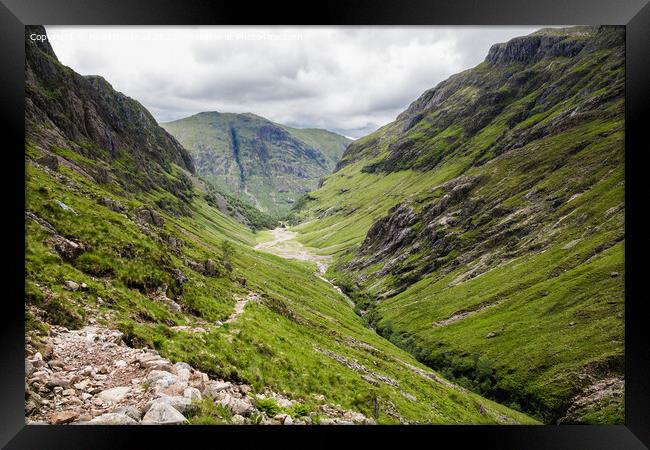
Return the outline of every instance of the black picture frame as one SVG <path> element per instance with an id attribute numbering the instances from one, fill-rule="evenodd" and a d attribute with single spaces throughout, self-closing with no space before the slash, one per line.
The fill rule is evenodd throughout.
<path id="1" fill-rule="evenodd" d="M 145 439 L 150 444 L 185 445 L 198 437 L 213 445 L 225 445 L 225 438 L 238 438 L 248 446 L 253 438 L 304 445 L 345 442 L 353 437 L 361 438 L 365 446 L 385 442 L 389 434 L 404 441 L 434 446 L 450 441 L 454 446 L 472 443 L 482 448 L 553 449 L 641 449 L 650 446 L 650 382 L 648 368 L 650 357 L 650 327 L 646 326 L 645 299 L 641 285 L 645 239 L 640 220 L 643 213 L 643 145 L 646 141 L 645 118 L 649 117 L 650 63 L 650 6 L 647 0 L 510 0 L 489 1 L 463 0 L 448 1 L 416 0 L 330 0 L 321 4 L 284 2 L 247 2 L 148 0 L 135 1 L 67 0 L 0 0 L 1 65 L 0 92 L 3 153 L 3 225 L 6 230 L 2 245 L 7 266 L 3 272 L 3 298 L 0 304 L 2 343 L 0 423 L 0 443 L 5 448 L 120 448 L 135 445 L 137 440 Z M 184 24 L 227 25 L 283 24 L 326 25 L 499 25 L 609 24 L 626 26 L 626 242 L 625 253 L 626 275 L 626 396 L 626 424 L 617 426 L 564 425 L 560 426 L 432 426 L 322 427 L 191 427 L 25 426 L 24 410 L 24 241 L 16 237 L 24 232 L 24 161 L 24 24 L 62 25 L 179 25 Z"/>

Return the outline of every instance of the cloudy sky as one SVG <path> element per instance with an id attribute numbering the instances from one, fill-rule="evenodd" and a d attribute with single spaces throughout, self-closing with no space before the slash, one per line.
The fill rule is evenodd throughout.
<path id="1" fill-rule="evenodd" d="M 423 92 L 455 73 L 481 63 L 492 44 L 532 32 L 542 27 L 215 27 L 79 27 L 45 26 L 54 50 L 62 63 L 84 75 L 97 74 L 106 78 L 115 88 L 145 105 L 160 122 L 170 121 L 204 111 L 251 112 L 290 126 L 325 128 L 356 139 L 391 121 Z"/>

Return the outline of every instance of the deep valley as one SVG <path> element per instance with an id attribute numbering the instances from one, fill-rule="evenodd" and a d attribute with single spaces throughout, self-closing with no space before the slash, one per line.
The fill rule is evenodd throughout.
<path id="1" fill-rule="evenodd" d="M 483 63 L 453 76 L 422 94 L 394 121 L 355 141 L 325 130 L 291 128 L 252 114 L 206 112 L 159 125 L 143 105 L 119 92 L 100 76 L 83 76 L 60 63 L 49 43 L 26 40 L 26 293 L 26 420 L 31 423 L 350 424 L 624 424 L 624 190 L 624 30 L 620 27 L 548 28 L 492 46 Z"/>

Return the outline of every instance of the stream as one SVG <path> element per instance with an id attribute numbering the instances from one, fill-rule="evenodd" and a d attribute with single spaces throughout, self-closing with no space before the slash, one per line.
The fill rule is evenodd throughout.
<path id="1" fill-rule="evenodd" d="M 279 227 L 271 230 L 272 240 L 258 244 L 253 248 L 257 250 L 267 252 L 286 259 L 295 259 L 303 261 L 310 261 L 316 263 L 318 271 L 314 273 L 315 276 L 328 284 L 346 300 L 351 307 L 355 306 L 354 302 L 343 292 L 341 288 L 328 279 L 323 277 L 331 260 L 331 256 L 316 255 L 310 252 L 308 248 L 294 239 L 298 234 L 285 228 Z"/>

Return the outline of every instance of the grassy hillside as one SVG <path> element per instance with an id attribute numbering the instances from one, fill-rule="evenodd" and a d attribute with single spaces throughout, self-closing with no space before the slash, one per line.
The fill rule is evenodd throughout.
<path id="1" fill-rule="evenodd" d="M 122 331 L 129 346 L 149 347 L 175 362 L 186 362 L 207 373 L 227 380 L 248 382 L 258 394 L 268 388 L 299 401 L 304 410 L 317 412 L 320 405 L 328 404 L 359 411 L 381 423 L 537 423 L 534 419 L 452 384 L 367 327 L 339 292 L 315 274 L 317 268 L 310 263 L 288 260 L 252 249 L 259 238 L 222 208 L 189 170 L 175 151 L 177 144 L 170 136 L 163 147 L 133 149 L 124 143 L 137 141 L 132 130 L 124 129 L 113 156 L 108 152 L 99 136 L 79 135 L 66 126 L 72 103 L 57 102 L 55 107 L 45 102 L 42 109 L 26 117 L 29 133 L 25 150 L 26 176 L 25 307 L 27 340 L 45 356 L 52 352 L 43 341 L 54 324 L 76 330 L 91 322 Z M 102 111 L 105 101 L 119 100 L 133 106 L 133 101 L 105 86 L 96 87 L 58 63 L 53 53 L 30 47 L 29 68 L 54 68 L 63 78 L 52 78 L 51 89 L 60 89 L 79 101 L 80 109 Z M 141 165 L 140 170 L 125 171 L 122 163 L 136 160 L 145 151 L 155 152 L 158 163 Z M 42 82 L 41 70 L 33 70 L 26 95 L 29 103 L 42 97 L 31 89 Z M 114 131 L 124 119 L 119 109 L 96 123 Z M 139 135 L 169 137 L 157 125 L 143 122 Z M 129 189 L 129 174 L 136 181 L 153 180 L 137 189 Z M 252 298 L 232 321 L 236 305 L 243 298 Z M 92 175 L 103 169 L 101 181 Z M 98 152 L 84 151 L 90 145 Z"/>
<path id="2" fill-rule="evenodd" d="M 624 415 L 622 387 L 623 374 L 624 324 L 624 56 L 623 29 L 578 27 L 564 30 L 545 30 L 492 47 L 484 63 L 446 80 L 417 99 L 396 121 L 351 144 L 334 172 L 319 189 L 306 195 L 297 214 L 299 241 L 337 259 L 329 274 L 355 298 L 359 313 L 389 339 L 464 386 L 547 421 L 622 423 Z"/>
<path id="3" fill-rule="evenodd" d="M 297 129 L 276 124 L 257 115 L 210 112 L 205 112 L 161 125 L 175 136 L 192 154 L 196 163 L 198 173 L 215 186 L 269 214 L 281 216 L 288 211 L 300 195 L 315 188 L 320 178 L 331 172 L 349 142 L 347 138 L 325 130 L 311 129 Z"/>
<path id="4" fill-rule="evenodd" d="M 379 422 L 490 423 L 532 422 L 528 418 L 443 381 L 432 380 L 408 367 L 425 368 L 411 356 L 372 332 L 332 287 L 314 276 L 315 267 L 251 250 L 254 235 L 198 198 L 192 205 L 192 214 L 181 218 L 161 213 L 165 224 L 160 228 L 140 225 L 134 220 L 103 205 L 107 198 L 129 209 L 150 204 L 152 198 L 121 198 L 63 167 L 58 174 L 29 163 L 27 168 L 28 212 L 45 221 L 60 235 L 89 249 L 70 261 L 57 252 L 45 227 L 31 219 L 26 220 L 27 333 L 45 334 L 50 323 L 76 328 L 93 318 L 110 327 L 119 326 L 133 346 L 150 346 L 174 361 L 186 361 L 206 372 L 229 379 L 246 381 L 260 391 L 269 386 L 315 408 L 317 395 L 323 395 L 326 401 L 373 416 L 376 397 L 379 407 Z M 237 296 L 251 291 L 261 295 L 261 302 L 249 304 L 238 322 L 217 327 L 215 321 L 223 321 L 232 313 Z M 209 259 L 217 261 L 217 272 L 212 277 L 191 268 Z M 222 265 L 223 241 L 231 242 L 235 252 L 227 261 L 232 273 Z M 170 330 L 177 325 L 201 326 L 208 332 L 199 334 Z M 67 279 L 88 285 L 85 290 L 71 291 L 65 288 Z M 180 312 L 170 308 L 161 298 L 161 288 L 164 296 L 182 306 Z M 338 355 L 355 363 L 355 369 L 344 366 L 330 355 Z M 386 377 L 390 384 L 376 381 L 377 376 Z M 178 283 L 179 270 L 188 281 Z M 38 151 L 30 148 L 29 154 L 37 158 Z M 71 209 L 61 208 L 59 201 Z"/>

